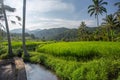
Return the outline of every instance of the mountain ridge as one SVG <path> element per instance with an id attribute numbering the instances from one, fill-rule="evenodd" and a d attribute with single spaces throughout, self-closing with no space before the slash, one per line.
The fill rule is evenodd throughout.
<path id="1" fill-rule="evenodd" d="M 78 34 L 76 33 L 78 33 L 77 29 L 73 28 L 75 29 L 64 28 L 66 27 L 60 27 L 62 28 L 57 28 L 45 29 L 41 30 L 43 29 L 30 30 L 26 29 L 26 33 L 31 34 L 29 35 L 33 34 L 36 38 L 38 38 L 42 40 L 57 40 L 68 39 L 72 40 L 76 39 Z M 87 27 L 87 29 L 90 33 L 96 30 L 97 29 L 99 28 L 97 27 Z M 19 34 L 23 33 L 22 32 L 22 29 L 17 29 L 10 31 L 12 33 L 17 32 Z"/>

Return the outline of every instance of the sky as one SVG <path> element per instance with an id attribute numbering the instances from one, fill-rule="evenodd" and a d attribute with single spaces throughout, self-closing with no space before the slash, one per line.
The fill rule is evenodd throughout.
<path id="1" fill-rule="evenodd" d="M 90 15 L 88 13 L 88 6 L 92 4 L 92 0 L 25 0 L 27 1 L 27 5 L 26 22 L 26 29 L 32 30 L 39 29 L 60 28 L 58 27 L 74 28 L 78 28 L 81 22 L 83 21 L 85 22 L 87 26 L 91 27 L 95 27 L 96 25 L 96 20 L 94 14 L 91 18 Z M 23 3 L 22 5 L 23 0 L 5 0 L 5 4 L 10 6 L 16 8 L 16 12 L 12 13 L 8 13 L 6 14 L 12 15 L 16 15 L 21 17 L 22 19 L 22 9 Z M 109 3 L 108 4 L 107 6 L 103 6 L 107 8 L 107 14 L 111 14 L 118 10 L 114 5 L 115 2 L 119 2 L 119 0 L 103 0 Z M 15 25 L 14 23 L 14 25 L 9 22 L 10 28 L 10 30 L 19 28 L 23 28 L 17 24 Z M 101 14 L 99 17 L 100 23 L 102 22 L 102 18 L 105 18 L 106 14 L 104 12 L 102 16 Z M 9 19 L 13 20 L 17 20 L 13 17 L 9 18 Z M 18 22 L 20 21 L 15 21 Z"/>

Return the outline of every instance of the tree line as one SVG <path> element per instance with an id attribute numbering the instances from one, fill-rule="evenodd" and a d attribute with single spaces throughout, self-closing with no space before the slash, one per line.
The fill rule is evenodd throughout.
<path id="1" fill-rule="evenodd" d="M 103 22 L 99 25 L 99 15 L 103 15 L 101 14 L 105 13 L 107 14 L 107 9 L 105 7 L 106 4 L 107 6 L 108 2 L 104 2 L 103 0 L 92 0 L 93 2 L 93 4 L 88 7 L 88 12 L 90 15 L 90 16 L 94 15 L 97 21 L 97 26 L 98 28 L 94 31 L 91 33 L 86 29 L 87 27 L 85 23 L 86 22 L 81 22 L 81 23 L 78 29 L 78 39 L 84 41 L 88 41 L 92 40 L 99 41 L 97 40 L 106 41 L 115 41 L 120 40 L 120 2 L 114 3 L 114 6 L 118 8 L 118 9 L 114 14 L 110 14 L 105 16 L 107 17 L 103 18 Z"/>

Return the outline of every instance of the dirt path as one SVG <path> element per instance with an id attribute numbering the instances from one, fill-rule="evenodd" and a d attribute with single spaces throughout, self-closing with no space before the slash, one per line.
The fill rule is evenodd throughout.
<path id="1" fill-rule="evenodd" d="M 25 66 L 23 60 L 19 58 L 13 58 L 15 59 L 11 59 L 1 60 L 0 63 L 0 80 L 27 80 L 26 75 Z"/>
<path id="2" fill-rule="evenodd" d="M 16 67 L 17 79 L 18 80 L 27 80 L 26 74 L 25 67 L 23 60 L 24 59 L 18 58 L 14 58 Z"/>
<path id="3" fill-rule="evenodd" d="M 15 72 L 15 63 L 14 65 L 13 60 L 9 59 L 8 60 L 4 60 L 0 61 L 0 80 L 16 80 L 16 75 L 14 74 Z"/>

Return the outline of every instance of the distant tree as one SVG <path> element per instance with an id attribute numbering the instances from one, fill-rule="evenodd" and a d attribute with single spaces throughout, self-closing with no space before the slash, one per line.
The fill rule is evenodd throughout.
<path id="1" fill-rule="evenodd" d="M 78 29 L 71 29 L 64 31 L 64 32 L 57 35 L 53 38 L 53 40 L 60 41 L 68 41 L 66 40 L 70 41 L 74 41 L 78 40 Z"/>
<path id="2" fill-rule="evenodd" d="M 44 41 L 46 41 L 45 36 L 43 36 L 41 40 Z"/>
<path id="3" fill-rule="evenodd" d="M 85 22 L 81 22 L 81 23 L 78 29 L 78 36 L 80 40 L 85 40 L 86 38 L 86 32 L 87 34 L 86 26 Z"/>
<path id="4" fill-rule="evenodd" d="M 101 30 L 99 30 L 99 32 L 101 36 L 103 41 L 109 41 L 107 28 L 106 25 L 101 25 Z"/>
<path id="5" fill-rule="evenodd" d="M 30 35 L 32 39 L 36 39 L 37 38 L 33 35 L 35 34 L 32 34 Z"/>
<path id="6" fill-rule="evenodd" d="M 91 17 L 94 13 L 96 20 L 97 18 L 97 26 L 99 26 L 99 19 L 98 15 L 101 14 L 101 16 L 103 12 L 107 13 L 107 11 L 105 7 L 103 6 L 108 4 L 106 3 L 108 2 L 103 2 L 103 0 L 91 0 L 93 1 L 93 5 L 90 5 L 88 8 L 88 14 L 89 12 Z"/>
<path id="7" fill-rule="evenodd" d="M 98 29 L 93 32 L 93 37 L 95 41 L 96 41 L 100 40 L 98 38 L 99 33 Z"/>
<path id="8" fill-rule="evenodd" d="M 24 53 L 25 57 L 28 57 L 29 55 L 27 51 L 26 47 L 25 34 L 25 28 L 26 16 L 26 0 L 23 0 L 23 21 L 22 32 L 22 36 L 23 48 Z"/>
<path id="9" fill-rule="evenodd" d="M 105 22 L 101 23 L 106 27 L 108 34 L 109 40 L 111 40 L 111 36 L 113 41 L 114 30 L 118 24 L 118 22 L 115 16 L 111 14 L 107 16 L 105 16 L 107 17 L 102 20 Z"/>
<path id="10" fill-rule="evenodd" d="M 13 52 L 12 54 L 12 49 L 10 36 L 8 22 L 6 12 L 6 10 L 12 12 L 16 11 L 15 10 L 15 8 L 11 8 L 10 6 L 4 5 L 4 1 L 2 0 L 0 0 L 0 18 L 3 14 L 4 16 L 5 24 L 7 32 L 8 44 L 8 50 L 9 56 L 12 56 Z"/>

